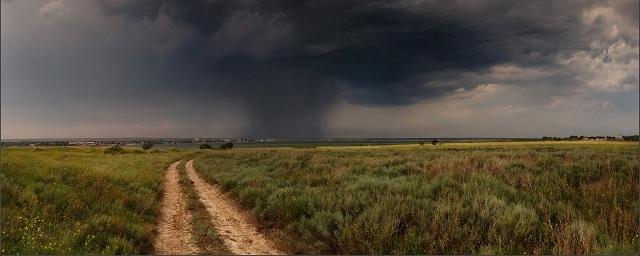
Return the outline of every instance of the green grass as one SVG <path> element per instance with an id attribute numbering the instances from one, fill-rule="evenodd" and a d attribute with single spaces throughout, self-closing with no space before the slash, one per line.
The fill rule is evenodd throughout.
<path id="1" fill-rule="evenodd" d="M 231 254 L 226 249 L 223 243 L 215 229 L 211 218 L 204 205 L 200 201 L 194 184 L 188 177 L 186 173 L 185 163 L 189 160 L 185 159 L 178 165 L 178 169 L 180 178 L 179 182 L 186 195 L 188 209 L 191 215 L 190 225 L 198 246 L 203 253 L 210 254 L 215 254 L 219 255 L 224 254 Z"/>
<path id="2" fill-rule="evenodd" d="M 614 142 L 515 142 L 511 143 L 464 143 L 447 145 L 356 147 L 305 149 L 235 149 L 228 151 L 210 151 L 196 159 L 196 166 L 207 180 L 221 184 L 266 225 L 284 232 L 296 252 L 309 253 L 390 254 L 445 254 L 484 253 L 519 254 L 638 253 L 639 170 L 637 144 Z"/>
<path id="3" fill-rule="evenodd" d="M 105 154 L 103 148 L 71 148 L 65 147 L 36 149 L 30 148 L 3 148 L 1 152 L 1 202 L 2 254 L 143 254 L 152 252 L 152 242 L 161 194 L 163 173 L 168 164 L 186 155 L 186 152 L 177 152 L 149 154 L 127 150 L 135 154 Z"/>

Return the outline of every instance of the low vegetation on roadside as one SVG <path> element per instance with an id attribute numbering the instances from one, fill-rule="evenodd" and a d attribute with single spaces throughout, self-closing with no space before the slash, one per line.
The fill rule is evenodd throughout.
<path id="1" fill-rule="evenodd" d="M 637 144 L 613 142 L 524 142 L 520 143 L 488 143 L 409 146 L 326 148 L 316 149 L 241 149 L 229 151 L 211 151 L 196 159 L 196 168 L 209 181 L 221 184 L 260 219 L 263 225 L 282 230 L 297 252 L 309 253 L 374 254 L 463 254 L 467 253 L 534 254 L 637 253 L 640 244 L 638 226 L 639 201 Z"/>
<path id="2" fill-rule="evenodd" d="M 164 170 L 172 162 L 184 156 L 185 152 L 176 152 L 153 154 L 104 154 L 104 148 L 47 148 L 36 150 L 29 148 L 2 148 L 1 184 L 2 206 L 0 214 L 2 246 L 1 254 L 151 254 L 155 225 L 158 214 Z"/>

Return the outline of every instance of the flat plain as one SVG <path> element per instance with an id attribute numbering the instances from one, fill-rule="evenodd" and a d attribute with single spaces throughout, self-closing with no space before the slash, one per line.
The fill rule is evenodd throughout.
<path id="1" fill-rule="evenodd" d="M 200 186 L 210 185 L 236 204 L 265 237 L 287 253 L 394 254 L 452 254 L 473 253 L 496 254 L 530 254 L 637 253 L 640 241 L 638 228 L 639 184 L 638 144 L 622 142 L 484 142 L 418 145 L 352 146 L 305 148 L 235 148 L 231 150 L 165 150 L 147 151 L 128 149 L 113 155 L 103 148 L 10 148 L 2 148 L 1 193 L 2 254 L 70 254 L 89 253 L 112 254 L 152 254 L 161 212 L 165 172 L 171 163 L 188 158 L 193 160 L 194 170 L 204 182 Z M 227 252 L 229 234 L 214 234 L 223 228 L 215 222 L 221 218 L 212 213 L 208 198 L 217 193 L 202 193 L 184 172 L 186 159 L 178 165 L 181 189 L 192 218 L 189 222 L 201 252 Z"/>
<path id="2" fill-rule="evenodd" d="M 309 253 L 370 254 L 464 254 L 468 253 L 537 254 L 636 253 L 638 246 L 638 193 L 638 145 L 634 143 L 608 142 L 509 142 L 505 143 L 464 143 L 437 145 L 416 145 L 353 147 L 331 147 L 311 149 L 243 149 L 227 151 L 213 151 L 194 160 L 197 168 L 209 182 L 220 184 L 258 217 L 266 228 L 274 228 L 287 237 L 294 252 Z"/>
<path id="3" fill-rule="evenodd" d="M 161 153 L 143 153 L 144 151 L 127 149 L 125 154 L 105 154 L 103 148 L 88 148 L 52 147 L 48 148 L 3 148 L 1 152 L 1 200 L 2 254 L 136 254 L 147 253 L 152 250 L 152 240 L 155 235 L 154 229 L 157 222 L 162 191 L 163 170 L 173 161 L 184 157 L 187 153 L 183 151 L 168 151 Z"/>

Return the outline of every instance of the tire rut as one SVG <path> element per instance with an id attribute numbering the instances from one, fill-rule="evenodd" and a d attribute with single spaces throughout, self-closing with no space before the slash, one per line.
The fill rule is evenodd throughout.
<path id="1" fill-rule="evenodd" d="M 182 254 L 196 254 L 200 253 L 192 234 L 189 223 L 191 217 L 187 208 L 187 204 L 185 196 L 179 183 L 179 178 L 177 166 L 181 161 L 177 161 L 169 166 L 165 174 L 164 192 L 161 207 L 161 216 L 157 228 L 158 234 L 154 242 L 154 254 L 169 254 L 173 255 Z"/>
<path id="2" fill-rule="evenodd" d="M 232 253 L 245 255 L 250 254 L 270 255 L 279 254 L 286 254 L 273 246 L 276 244 L 271 241 L 263 234 L 259 232 L 257 227 L 253 223 L 251 216 L 246 213 L 235 204 L 233 200 L 224 195 L 219 187 L 211 185 L 205 181 L 197 174 L 193 165 L 193 160 L 189 160 L 186 164 L 187 175 L 193 182 L 201 201 L 205 206 L 212 218 L 215 227 L 218 233 L 225 245 Z"/>

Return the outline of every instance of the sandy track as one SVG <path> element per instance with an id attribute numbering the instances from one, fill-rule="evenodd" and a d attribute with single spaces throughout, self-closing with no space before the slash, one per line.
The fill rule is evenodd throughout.
<path id="1" fill-rule="evenodd" d="M 190 215 L 187 208 L 187 203 L 185 199 L 185 195 L 182 190 L 179 183 L 179 175 L 176 167 L 180 161 L 177 161 L 169 166 L 165 174 L 164 194 L 161 207 L 161 216 L 157 227 L 158 235 L 154 243 L 155 254 L 169 254 L 173 255 L 180 254 L 198 254 L 199 250 L 192 235 L 190 228 Z"/>
<path id="2" fill-rule="evenodd" d="M 274 243 L 267 239 L 264 235 L 260 233 L 249 215 L 242 211 L 232 200 L 222 193 L 218 187 L 210 185 L 197 174 L 193 165 L 193 161 L 189 160 L 186 165 L 187 173 L 189 177 L 193 182 L 201 201 L 205 206 L 212 218 L 214 225 L 225 245 L 233 254 L 267 254 L 271 255 L 276 254 L 284 254 L 284 252 L 278 250 L 274 247 Z"/>

